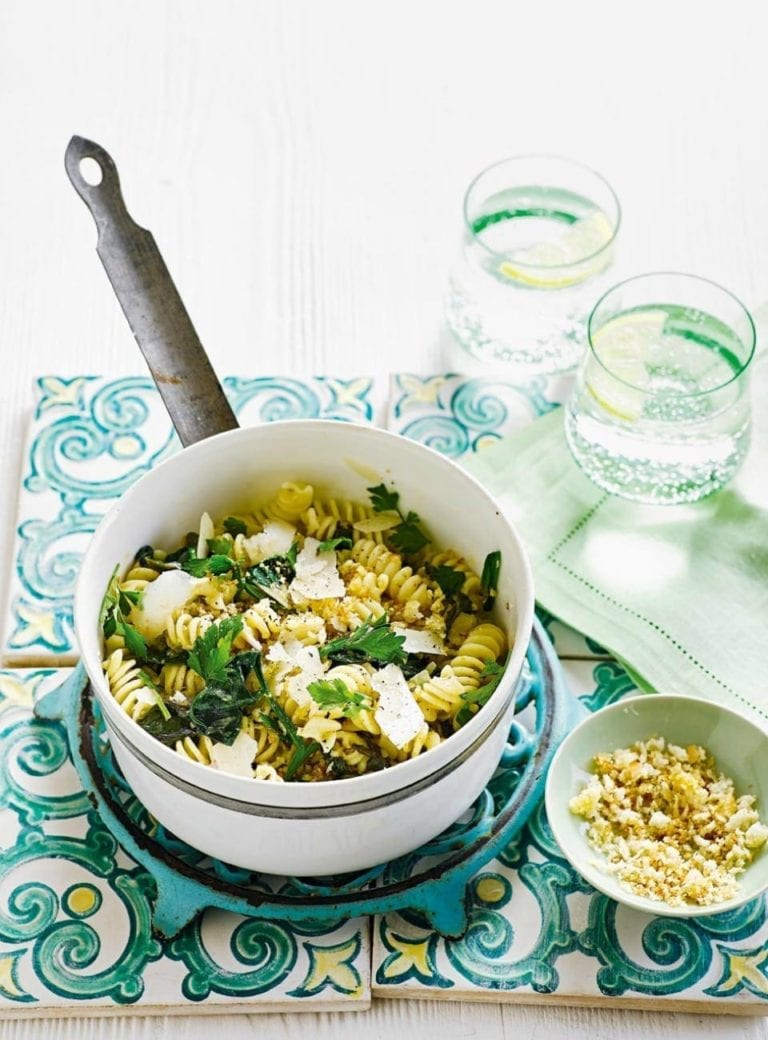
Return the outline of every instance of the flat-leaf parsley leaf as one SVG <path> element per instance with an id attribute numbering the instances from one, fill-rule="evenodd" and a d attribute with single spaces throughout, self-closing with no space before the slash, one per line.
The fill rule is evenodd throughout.
<path id="1" fill-rule="evenodd" d="M 336 663 L 359 663 L 365 661 L 384 664 L 393 663 L 399 665 L 405 663 L 407 655 L 403 648 L 405 637 L 394 632 L 389 626 L 388 615 L 385 613 L 375 620 L 371 616 L 349 635 L 338 637 L 320 647 L 320 656 L 324 659 L 329 658 Z"/>
<path id="2" fill-rule="evenodd" d="M 235 615 L 210 626 L 194 643 L 187 660 L 188 665 L 207 682 L 222 682 L 226 676 L 226 667 L 230 657 L 233 640 L 243 629 L 243 620 L 241 615 Z"/>
<path id="3" fill-rule="evenodd" d="M 328 709 L 337 707 L 346 717 L 355 718 L 363 710 L 371 706 L 370 699 L 365 695 L 357 691 L 350 690 L 342 679 L 322 679 L 308 684 L 307 689 L 313 699 L 318 706 Z"/>

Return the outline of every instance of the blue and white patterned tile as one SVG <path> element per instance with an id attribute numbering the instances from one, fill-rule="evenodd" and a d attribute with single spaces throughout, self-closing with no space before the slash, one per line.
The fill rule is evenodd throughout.
<path id="1" fill-rule="evenodd" d="M 14 546 L 14 565 L 5 622 L 3 644 L 5 660 L 12 664 L 52 664 L 73 661 L 75 654 L 72 595 L 80 559 L 101 517 L 129 486 L 155 464 L 179 449 L 178 442 L 154 384 L 146 375 L 115 378 L 84 376 L 69 378 L 48 376 L 37 379 L 35 409 L 26 440 Z M 381 421 L 386 387 L 367 377 L 351 378 L 228 377 L 222 382 L 242 425 L 294 418 L 329 418 L 366 422 Z"/>
<path id="2" fill-rule="evenodd" d="M 452 373 L 425 376 L 399 372 L 391 377 L 387 428 L 430 446 L 456 460 L 504 437 L 561 404 L 567 395 L 571 380 L 569 376 L 537 377 L 524 384 L 517 384 L 499 375 L 469 376 Z"/>
<path id="3" fill-rule="evenodd" d="M 590 888 L 567 863 L 554 840 L 540 804 L 523 833 L 477 875 L 470 888 L 470 926 L 460 940 L 444 940 L 417 914 L 393 914 L 376 920 L 373 956 L 373 996 L 507 1001 L 537 1003 L 546 1002 L 728 1013 L 765 1014 L 768 1010 L 768 916 L 763 898 L 727 914 L 695 920 L 662 918 L 633 912 Z M 563 662 L 572 691 L 592 711 L 637 691 L 628 675 L 614 660 Z"/>
<path id="4" fill-rule="evenodd" d="M 95 813 L 71 763 L 65 730 L 59 723 L 39 720 L 31 714 L 31 701 L 59 683 L 67 675 L 66 669 L 6 670 L 0 671 L 0 1014 L 1 1018 L 72 1014 L 241 1012 L 363 1010 L 370 1005 L 370 939 L 367 919 L 357 918 L 333 928 L 297 928 L 283 922 L 248 919 L 233 913 L 208 911 L 192 922 L 175 939 L 161 942 L 150 931 L 155 882 L 123 852 Z"/>

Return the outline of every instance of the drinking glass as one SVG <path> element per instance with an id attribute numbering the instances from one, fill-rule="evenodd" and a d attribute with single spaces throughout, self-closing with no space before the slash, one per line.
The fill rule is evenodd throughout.
<path id="1" fill-rule="evenodd" d="M 446 313 L 447 323 L 459 344 L 479 361 L 501 365 L 509 372 L 523 376 L 571 369 L 582 356 L 585 344 L 584 326 L 592 303 L 600 294 L 599 279 L 611 262 L 621 214 L 616 194 L 600 175 L 573 160 L 552 156 L 519 156 L 492 165 L 472 180 L 464 199 L 465 230 L 461 251 L 450 277 Z"/>
<path id="2" fill-rule="evenodd" d="M 596 304 L 587 325 L 589 347 L 577 375 L 575 387 L 565 409 L 565 431 L 570 450 L 583 471 L 600 487 L 629 499 L 658 504 L 690 502 L 712 493 L 730 481 L 746 455 L 750 431 L 748 372 L 755 347 L 755 330 L 750 314 L 734 295 L 707 279 L 680 273 L 653 273 L 632 278 L 610 289 Z"/>

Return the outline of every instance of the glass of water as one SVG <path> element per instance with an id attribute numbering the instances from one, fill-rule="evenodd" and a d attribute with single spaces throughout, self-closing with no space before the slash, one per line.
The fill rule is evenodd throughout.
<path id="1" fill-rule="evenodd" d="M 608 291 L 595 305 L 588 322 L 589 349 L 577 374 L 575 389 L 565 407 L 565 429 L 569 447 L 580 467 L 596 484 L 612 493 L 642 502 L 659 504 L 691 502 L 718 490 L 732 478 L 746 455 L 750 431 L 748 372 L 755 348 L 755 330 L 750 314 L 734 295 L 709 280 L 680 273 L 656 273 L 631 278 Z"/>
<path id="2" fill-rule="evenodd" d="M 621 215 L 618 199 L 608 183 L 597 173 L 569 159 L 552 156 L 520 156 L 499 162 L 479 174 L 470 184 L 464 200 L 464 235 L 460 255 L 451 273 L 446 310 L 447 323 L 458 343 L 478 361 L 503 367 L 507 372 L 523 377 L 572 368 L 582 356 L 585 345 L 584 326 L 592 304 L 601 291 L 599 280 L 610 264 Z"/>

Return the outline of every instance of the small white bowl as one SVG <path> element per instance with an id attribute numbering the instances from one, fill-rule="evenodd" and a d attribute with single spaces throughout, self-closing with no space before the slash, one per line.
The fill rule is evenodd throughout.
<path id="1" fill-rule="evenodd" d="M 768 736 L 760 727 L 736 712 L 706 700 L 676 695 L 646 694 L 622 700 L 596 712 L 580 723 L 561 744 L 550 765 L 545 790 L 545 804 L 550 828 L 565 857 L 579 874 L 595 888 L 617 901 L 642 912 L 663 916 L 700 917 L 723 913 L 752 900 L 768 889 L 768 848 L 761 848 L 738 880 L 741 888 L 739 895 L 729 900 L 707 906 L 688 904 L 680 906 L 634 894 L 601 866 L 601 853 L 588 844 L 584 820 L 570 811 L 569 802 L 591 776 L 590 765 L 595 755 L 627 747 L 635 742 L 659 736 L 674 744 L 703 746 L 713 757 L 719 771 L 734 782 L 736 795 L 753 794 L 762 823 L 768 822 Z"/>
<path id="2" fill-rule="evenodd" d="M 379 429 L 343 422 L 298 420 L 230 431 L 191 446 L 147 474 L 122 497 L 98 527 L 83 561 L 76 592 L 75 621 L 82 657 L 108 728 L 116 758 L 139 800 L 171 831 L 201 851 L 238 866 L 275 874 L 324 875 L 363 869 L 415 849 L 450 825 L 470 806 L 490 778 L 501 756 L 514 710 L 514 695 L 532 628 L 533 592 L 529 565 L 519 537 L 490 495 L 461 468 L 431 449 Z M 318 783 L 279 783 L 238 777 L 192 762 L 158 742 L 122 711 L 109 692 L 101 666 L 102 646 L 97 614 L 114 565 L 126 568 L 140 545 L 172 546 L 184 532 L 196 529 L 203 510 L 219 517 L 264 502 L 286 480 L 309 481 L 322 495 L 366 501 L 366 487 L 382 480 L 399 491 L 404 507 L 419 514 L 438 545 L 456 549 L 478 570 L 489 551 L 501 549 L 502 561 L 496 615 L 513 645 L 502 680 L 486 705 L 460 730 L 437 747 L 413 759 L 361 777 Z"/>

